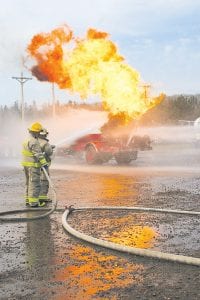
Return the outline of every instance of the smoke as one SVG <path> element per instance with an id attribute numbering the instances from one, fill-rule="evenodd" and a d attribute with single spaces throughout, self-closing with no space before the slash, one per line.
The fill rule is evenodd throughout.
<path id="1" fill-rule="evenodd" d="M 67 113 L 61 116 L 55 116 L 55 118 L 42 118 L 25 120 L 24 124 L 18 117 L 11 113 L 8 119 L 0 120 L 1 125 L 0 138 L 0 157 L 15 157 L 19 158 L 21 154 L 22 144 L 24 140 L 28 137 L 28 129 L 32 123 L 36 122 L 40 122 L 49 132 L 49 137 L 50 143 L 60 146 L 72 143 L 75 139 L 85 134 L 92 132 L 98 132 L 99 128 L 104 124 L 107 119 L 107 114 L 104 112 L 95 111 L 91 111 L 83 109 L 69 109 Z"/>
<path id="2" fill-rule="evenodd" d="M 19 119 L 14 113 L 10 112 L 9 117 L 0 119 L 0 157 L 16 157 L 20 151 L 20 149 L 22 138 L 23 126 L 22 122 L 19 121 Z"/>
<path id="3" fill-rule="evenodd" d="M 81 165 L 71 158 L 65 157 L 66 161 L 63 166 L 54 164 L 54 168 L 61 168 L 86 172 L 110 172 L 128 174 L 135 172 L 139 175 L 141 169 L 141 174 L 155 171 L 156 172 L 174 172 L 176 167 L 178 173 L 184 168 L 190 168 L 194 169 L 199 166 L 199 150 L 200 140 L 199 129 L 192 126 L 171 126 L 149 127 L 136 127 L 134 123 L 127 133 L 133 135 L 149 135 L 152 141 L 152 145 L 153 149 L 149 151 L 139 151 L 137 160 L 132 162 L 130 166 L 124 167 L 119 167 L 113 159 L 105 166 L 99 166 L 97 167 L 89 166 L 83 161 Z M 91 111 L 84 109 L 69 109 L 63 116 L 55 116 L 55 118 L 35 119 L 26 120 L 23 125 L 20 119 L 13 115 L 6 119 L 0 121 L 1 125 L 0 136 L 0 157 L 15 157 L 18 161 L 18 166 L 20 166 L 20 162 L 22 143 L 28 136 L 28 129 L 33 122 L 40 122 L 49 132 L 49 139 L 51 144 L 57 145 L 57 147 L 68 146 L 74 142 L 78 138 L 89 133 L 98 133 L 102 125 L 106 122 L 108 117 L 106 112 L 96 111 Z M 0 160 L 0 165 L 5 164 L 4 160 Z"/>
<path id="4" fill-rule="evenodd" d="M 200 136 L 199 137 L 200 132 L 199 128 L 195 128 L 194 126 L 157 126 L 153 127 L 140 127 L 137 129 L 137 133 L 140 134 L 147 134 L 151 137 L 152 141 L 158 144 L 178 144 L 185 143 L 183 144 L 192 143 L 196 141 Z"/>
<path id="5" fill-rule="evenodd" d="M 49 78 L 42 72 L 41 71 L 37 65 L 35 66 L 33 66 L 31 70 L 33 76 L 34 76 L 40 81 L 49 81 Z"/>

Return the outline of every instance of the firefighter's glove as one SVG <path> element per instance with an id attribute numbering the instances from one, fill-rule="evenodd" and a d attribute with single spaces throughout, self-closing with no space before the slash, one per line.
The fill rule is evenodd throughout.
<path id="1" fill-rule="evenodd" d="M 40 157 L 39 161 L 42 167 L 48 167 L 48 164 L 45 158 L 44 157 Z"/>
<path id="2" fill-rule="evenodd" d="M 45 158 L 44 160 L 40 161 L 42 167 L 43 167 L 47 168 L 48 166 L 48 164 Z"/>
<path id="3" fill-rule="evenodd" d="M 43 166 L 42 164 L 42 169 L 43 167 L 46 171 L 48 168 L 48 164 L 44 164 Z"/>

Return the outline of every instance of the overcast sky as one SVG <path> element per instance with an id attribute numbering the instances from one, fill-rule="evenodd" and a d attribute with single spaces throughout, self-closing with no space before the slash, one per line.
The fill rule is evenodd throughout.
<path id="1" fill-rule="evenodd" d="M 36 33 L 47 32 L 63 24 L 68 24 L 77 36 L 83 37 L 90 27 L 110 33 L 110 39 L 118 46 L 120 54 L 124 56 L 127 62 L 140 73 L 143 80 L 147 83 L 151 83 L 156 92 L 163 92 L 169 95 L 181 93 L 188 94 L 200 93 L 200 0 L 95 0 L 58 0 L 54 1 L 40 0 L 0 0 L 0 24 L 1 28 L 0 35 L 0 105 L 5 104 L 11 105 L 15 101 L 20 100 L 20 84 L 11 76 L 19 76 L 22 70 L 25 76 L 32 77 L 29 71 L 22 67 L 22 58 L 25 54 L 25 50 L 31 39 Z M 51 87 L 49 83 L 40 82 L 35 78 L 24 84 L 24 94 L 25 100 L 28 104 L 35 100 L 40 104 L 51 100 Z M 64 102 L 74 98 L 65 91 L 59 91 L 56 87 L 56 97 Z"/>

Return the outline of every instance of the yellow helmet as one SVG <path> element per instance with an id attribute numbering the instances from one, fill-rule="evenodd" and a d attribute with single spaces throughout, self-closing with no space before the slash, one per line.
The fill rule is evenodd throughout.
<path id="1" fill-rule="evenodd" d="M 33 123 L 28 129 L 30 131 L 34 132 L 39 133 L 42 129 L 43 128 L 41 124 L 37 122 Z"/>

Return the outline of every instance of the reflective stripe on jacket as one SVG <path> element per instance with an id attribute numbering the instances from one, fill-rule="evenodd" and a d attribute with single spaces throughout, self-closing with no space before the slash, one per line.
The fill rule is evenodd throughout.
<path id="1" fill-rule="evenodd" d="M 31 138 L 23 143 L 22 156 L 23 156 L 22 161 L 22 165 L 26 167 L 34 167 L 39 168 L 43 165 L 47 163 L 45 158 L 42 152 L 38 139 L 33 137 L 29 137 Z"/>

